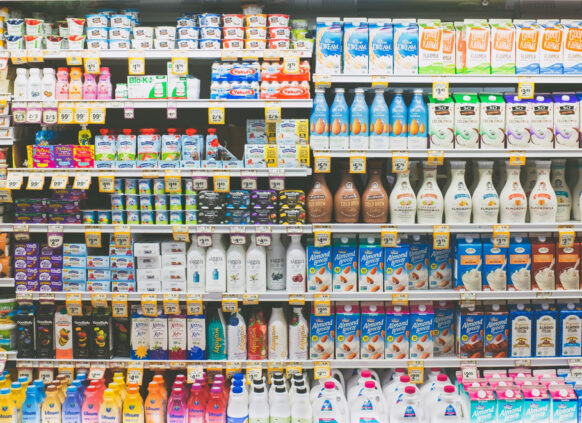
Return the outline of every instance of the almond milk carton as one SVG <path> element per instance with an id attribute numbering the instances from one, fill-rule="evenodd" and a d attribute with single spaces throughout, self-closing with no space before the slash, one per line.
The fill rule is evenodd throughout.
<path id="1" fill-rule="evenodd" d="M 315 311 L 315 306 L 312 305 L 310 320 L 310 355 L 311 359 L 317 359 L 326 360 L 334 358 L 334 336 L 335 332 L 334 330 L 335 324 L 334 305 L 331 306 L 331 312 L 330 316 L 316 316 Z"/>
<path id="2" fill-rule="evenodd" d="M 336 359 L 359 359 L 360 355 L 360 311 L 358 303 L 336 303 L 336 323 L 335 327 L 336 347 Z"/>
<path id="3" fill-rule="evenodd" d="M 384 304 L 381 302 L 370 302 L 366 303 L 362 303 L 361 309 L 361 359 L 371 359 L 375 360 L 384 358 L 384 352 L 386 339 L 385 322 L 386 318 Z"/>
<path id="4" fill-rule="evenodd" d="M 536 22 L 532 20 L 514 20 L 514 24 L 516 29 L 516 38 L 517 42 L 516 49 L 516 74 L 540 74 L 540 68 L 539 41 L 540 29 Z"/>
<path id="5" fill-rule="evenodd" d="M 491 74 L 491 56 L 490 27 L 486 21 L 476 20 L 465 20 L 464 29 L 464 39 L 466 43 L 465 73 L 476 74 Z"/>
<path id="6" fill-rule="evenodd" d="M 564 53 L 564 74 L 582 74 L 582 21 L 578 20 L 562 20 L 561 22 L 565 29 L 564 40 L 564 45 L 563 49 Z"/>
<path id="7" fill-rule="evenodd" d="M 432 303 L 412 304 L 410 311 L 410 358 L 416 358 L 421 359 L 432 358 L 434 349 L 433 341 L 434 319 L 435 316 Z"/>
<path id="8" fill-rule="evenodd" d="M 390 19 L 386 19 L 380 18 L 376 19 L 368 18 L 369 38 L 369 73 L 373 75 L 393 74 L 394 50 L 394 29 Z"/>
<path id="9" fill-rule="evenodd" d="M 496 74 L 515 74 L 515 29 L 511 20 L 501 19 L 490 19 L 489 23 L 491 30 L 491 73 Z"/>
<path id="10" fill-rule="evenodd" d="M 443 29 L 440 20 L 436 19 L 421 19 L 418 22 L 419 37 L 418 68 L 418 74 L 441 74 L 443 70 L 443 46 L 442 41 Z"/>
<path id="11" fill-rule="evenodd" d="M 537 22 L 540 29 L 540 74 L 560 74 L 564 73 L 564 57 L 563 53 L 564 43 L 564 27 L 560 24 L 558 20 L 538 20 Z"/>
<path id="12" fill-rule="evenodd" d="M 387 305 L 385 319 L 386 319 L 385 328 L 386 333 L 385 358 L 390 359 L 405 359 L 409 357 L 409 351 L 410 341 L 409 337 L 410 333 L 410 314 L 408 308 L 396 305 Z"/>
<path id="13" fill-rule="evenodd" d="M 453 22 L 442 22 L 442 47 L 443 65 L 442 74 L 455 74 L 456 61 L 456 47 L 455 38 L 456 31 Z"/>

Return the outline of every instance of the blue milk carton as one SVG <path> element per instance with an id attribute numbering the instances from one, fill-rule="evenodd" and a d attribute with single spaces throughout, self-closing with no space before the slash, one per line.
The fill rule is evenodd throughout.
<path id="1" fill-rule="evenodd" d="M 410 323 L 410 314 L 407 307 L 388 305 L 386 307 L 386 331 L 385 358 L 401 359 L 405 359 L 409 357 L 409 345 Z"/>
<path id="2" fill-rule="evenodd" d="M 384 287 L 385 291 L 402 291 L 407 289 L 408 285 L 410 265 L 410 244 L 401 241 L 399 237 L 397 247 L 387 247 L 384 251 Z"/>
<path id="3" fill-rule="evenodd" d="M 529 240 L 526 236 L 511 237 L 508 252 L 507 277 L 507 290 L 511 291 L 518 290 L 525 290 L 527 291 L 531 289 L 531 277 L 530 273 L 531 253 L 531 244 Z"/>
<path id="4" fill-rule="evenodd" d="M 419 43 L 418 34 L 418 25 L 414 20 L 406 19 L 394 19 L 394 74 L 399 75 L 407 75 L 418 74 L 418 47 Z"/>
<path id="5" fill-rule="evenodd" d="M 336 343 L 335 347 L 337 359 L 359 359 L 360 355 L 360 311 L 358 303 L 336 303 L 336 316 L 335 335 Z"/>
<path id="6" fill-rule="evenodd" d="M 452 302 L 444 301 L 434 302 L 434 329 L 433 333 L 434 343 L 434 356 L 438 357 L 454 355 L 455 351 L 455 307 Z"/>
<path id="7" fill-rule="evenodd" d="M 319 74 L 340 74 L 342 71 L 342 39 L 343 35 L 341 18 L 337 17 L 332 18 L 317 18 L 316 29 L 316 39 L 315 43 L 316 57 L 316 72 Z"/>
<path id="8" fill-rule="evenodd" d="M 560 327 L 559 325 L 560 341 L 559 356 L 564 357 L 578 357 L 582 355 L 582 306 L 578 303 L 561 304 L 560 315 Z"/>
<path id="9" fill-rule="evenodd" d="M 419 290 L 428 289 L 429 283 L 429 259 L 431 246 L 426 238 L 421 237 L 418 235 L 414 235 L 411 243 L 410 244 L 410 268 L 408 290 Z"/>
<path id="10" fill-rule="evenodd" d="M 386 318 L 384 304 L 381 302 L 369 302 L 367 303 L 362 303 L 361 309 L 361 345 L 360 350 L 362 359 L 372 359 L 376 360 L 384 358 L 386 326 Z"/>
<path id="11" fill-rule="evenodd" d="M 390 19 L 376 18 L 368 18 L 369 36 L 369 73 L 373 75 L 384 75 L 393 73 L 394 52 L 393 47 L 393 26 Z"/>
<path id="12" fill-rule="evenodd" d="M 203 315 L 192 315 L 187 317 L 187 342 L 188 360 L 206 360 L 206 333 L 205 316 Z"/>
<path id="13" fill-rule="evenodd" d="M 369 42 L 368 23 L 366 18 L 344 18 L 343 23 L 344 30 L 343 43 L 343 73 L 350 74 L 367 75 L 369 67 Z"/>
<path id="14" fill-rule="evenodd" d="M 483 240 L 483 291 L 506 291 L 506 273 L 505 269 L 507 260 L 507 249 L 494 246 L 492 238 L 487 238 Z"/>
<path id="15" fill-rule="evenodd" d="M 323 292 L 332 290 L 332 247 L 328 246 L 318 247 L 314 245 L 313 238 L 309 238 L 306 248 L 307 254 L 307 279 L 308 291 L 313 292 Z"/>
<path id="16" fill-rule="evenodd" d="M 534 385 L 528 386 L 524 385 L 522 388 L 524 405 L 523 416 L 523 421 L 528 422 L 550 422 L 550 407 L 551 403 L 549 394 L 545 387 L 541 385 Z"/>
<path id="17" fill-rule="evenodd" d="M 382 290 L 384 285 L 383 270 L 382 268 L 384 264 L 383 259 L 384 250 L 381 245 L 380 238 L 375 236 L 363 234 L 359 240 L 359 292 L 376 292 Z"/>
<path id="18" fill-rule="evenodd" d="M 578 402 L 576 394 L 571 386 L 565 384 L 563 385 L 560 384 L 556 385 L 549 385 L 548 388 L 552 401 L 551 410 L 551 422 L 570 423 L 577 423 L 578 419 Z"/>
<path id="19" fill-rule="evenodd" d="M 331 306 L 331 312 L 330 316 L 315 316 L 315 305 L 312 305 L 310 320 L 310 358 L 313 359 L 326 360 L 334 358 L 334 334 L 335 322 L 334 305 Z"/>
<path id="20" fill-rule="evenodd" d="M 446 249 L 436 249 L 430 248 L 429 267 L 429 289 L 453 289 L 453 248 L 450 247 Z"/>
<path id="21" fill-rule="evenodd" d="M 510 305 L 510 312 L 509 316 L 510 322 L 510 357 L 514 358 L 519 357 L 531 357 L 533 352 L 532 348 L 533 330 L 533 312 L 530 304 L 518 304 Z"/>
<path id="22" fill-rule="evenodd" d="M 332 258 L 333 274 L 332 283 L 333 281 L 333 292 L 339 292 L 356 291 L 358 279 L 358 250 L 356 236 L 337 236 L 333 238 Z"/>
<path id="23" fill-rule="evenodd" d="M 555 304 L 544 303 L 542 304 L 535 304 L 534 309 L 535 328 L 534 331 L 535 340 L 534 347 L 536 357 L 555 357 L 557 352 L 558 338 L 558 325 L 559 315 L 557 307 Z"/>
<path id="24" fill-rule="evenodd" d="M 482 260 L 482 244 L 480 239 L 469 236 L 457 236 L 455 245 L 456 253 L 454 274 L 455 282 L 455 289 L 465 291 L 482 291 L 482 286 L 481 266 Z"/>

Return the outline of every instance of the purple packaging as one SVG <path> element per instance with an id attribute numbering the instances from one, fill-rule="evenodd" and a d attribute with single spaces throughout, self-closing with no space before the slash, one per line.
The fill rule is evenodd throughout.
<path id="1" fill-rule="evenodd" d="M 38 263 L 39 265 L 39 269 L 58 269 L 62 268 L 63 263 L 63 259 L 62 255 L 40 255 Z"/>
<path id="2" fill-rule="evenodd" d="M 24 270 L 14 272 L 14 276 L 16 289 L 17 292 L 30 291 L 38 291 L 38 269 L 26 269 Z"/>
<path id="3" fill-rule="evenodd" d="M 15 213 L 15 223 L 24 224 L 44 224 L 48 223 L 47 214 L 25 214 Z"/>
<path id="4" fill-rule="evenodd" d="M 47 201 L 44 199 L 23 199 L 21 200 L 17 200 L 14 207 L 15 212 L 27 214 L 25 213 L 45 213 L 47 210 Z"/>
<path id="5" fill-rule="evenodd" d="M 434 302 L 434 329 L 433 333 L 434 343 L 434 353 L 435 357 L 451 355 L 454 355 L 455 337 L 455 305 L 451 302 L 444 301 Z"/>
<path id="6" fill-rule="evenodd" d="M 557 307 L 555 304 L 544 303 L 534 305 L 534 317 L 535 323 L 534 330 L 535 340 L 534 345 L 535 357 L 555 357 L 557 353 L 558 337 L 558 327 L 559 315 Z"/>
<path id="7" fill-rule="evenodd" d="M 39 249 L 39 245 L 36 243 L 15 243 L 14 246 L 14 256 L 38 256 Z"/>
<path id="8" fill-rule="evenodd" d="M 42 256 L 52 256 L 57 255 L 62 256 L 63 252 L 62 247 L 54 248 L 50 247 L 45 243 L 41 243 L 39 246 L 39 255 Z"/>
<path id="9" fill-rule="evenodd" d="M 55 167 L 60 168 L 73 168 L 74 164 L 73 145 L 54 145 L 54 157 Z"/>
<path id="10" fill-rule="evenodd" d="M 39 286 L 39 291 L 50 291 L 55 292 L 62 291 L 63 287 L 62 282 L 62 269 L 40 269 L 38 274 Z"/>
<path id="11" fill-rule="evenodd" d="M 566 149 L 579 148 L 580 144 L 579 131 L 580 124 L 579 113 L 580 105 L 578 101 L 578 97 L 573 93 L 554 93 L 553 97 L 554 103 L 554 117 L 555 149 Z"/>
<path id="12" fill-rule="evenodd" d="M 518 148 L 525 148 L 529 147 L 530 141 L 530 123 L 532 116 L 532 108 L 530 100 L 522 100 L 516 95 L 505 95 L 506 109 L 506 123 L 507 145 L 507 149 Z"/>
<path id="13" fill-rule="evenodd" d="M 385 326 L 386 330 L 385 347 L 385 358 L 404 359 L 409 357 L 409 340 L 410 314 L 407 307 L 387 305 L 386 308 L 386 322 Z"/>
<path id="14" fill-rule="evenodd" d="M 48 206 L 48 213 L 56 214 L 60 214 L 79 213 L 80 211 L 80 201 L 51 201 Z"/>
<path id="15" fill-rule="evenodd" d="M 81 224 L 82 218 L 81 214 L 75 214 L 55 215 L 49 214 L 49 218 L 48 223 L 51 224 Z"/>
<path id="16" fill-rule="evenodd" d="M 39 261 L 37 256 L 22 256 L 18 257 L 14 257 L 14 268 L 17 270 L 36 268 L 38 268 L 38 261 Z"/>

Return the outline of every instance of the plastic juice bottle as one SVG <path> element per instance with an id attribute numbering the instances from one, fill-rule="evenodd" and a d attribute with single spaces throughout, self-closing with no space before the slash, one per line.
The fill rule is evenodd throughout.
<path id="1" fill-rule="evenodd" d="M 389 109 L 384 97 L 384 89 L 376 89 L 374 99 L 370 108 L 370 127 L 369 148 L 372 150 L 386 150 L 390 148 L 389 123 Z"/>
<path id="2" fill-rule="evenodd" d="M 390 106 L 390 123 L 389 127 L 390 139 L 390 149 L 407 149 L 407 140 L 408 132 L 407 134 L 408 111 L 402 95 L 403 91 L 400 89 L 394 90 L 395 95 Z"/>
<path id="3" fill-rule="evenodd" d="M 2 388 L 0 391 L 0 423 L 16 423 L 17 411 L 15 407 L 14 402 L 11 396 L 10 388 Z"/>
<path id="4" fill-rule="evenodd" d="M 17 422 L 21 420 L 19 414 L 23 403 L 25 399 L 25 393 L 22 389 L 21 383 L 17 382 L 13 382 L 11 385 L 11 397 L 13 401 L 16 408 L 17 416 Z"/>
<path id="5" fill-rule="evenodd" d="M 48 385 L 46 392 L 46 398 L 41 408 L 41 421 L 44 423 L 61 423 L 61 403 L 58 397 L 58 390 L 57 386 L 53 385 Z"/>
<path id="6" fill-rule="evenodd" d="M 311 148 L 315 150 L 324 149 L 329 149 L 329 125 L 330 111 L 325 96 L 325 89 L 315 89 L 315 96 L 310 121 L 310 142 Z"/>
<path id="7" fill-rule="evenodd" d="M 83 87 L 82 76 L 83 74 L 81 68 L 77 67 L 73 67 L 70 72 L 69 93 L 68 99 L 73 100 L 78 100 L 83 99 Z"/>
<path id="8" fill-rule="evenodd" d="M 38 393 L 37 388 L 33 386 L 28 386 L 26 393 L 26 398 L 22 406 L 21 411 L 21 423 L 41 423 L 40 407 L 39 409 L 40 402 L 38 397 Z M 63 422 L 65 421 L 63 418 Z"/>
<path id="9" fill-rule="evenodd" d="M 81 403 L 79 400 L 79 395 L 78 388 L 74 386 L 67 387 L 67 394 L 64 402 L 62 406 L 62 423 L 78 423 L 82 421 L 82 410 Z"/>
<path id="10" fill-rule="evenodd" d="M 136 386 L 132 386 L 128 388 L 127 395 L 123 403 L 122 415 L 122 419 L 124 423 L 144 423 L 144 410 L 143 401 L 139 392 L 139 388 Z"/>
<path id="11" fill-rule="evenodd" d="M 428 110 L 423 98 L 423 93 L 422 89 L 415 89 L 413 98 L 409 108 L 408 109 L 408 149 L 426 149 L 428 145 Z"/>
<path id="12" fill-rule="evenodd" d="M 18 376 L 17 382 L 21 383 L 22 388 L 25 393 L 29 385 L 29 381 L 27 377 L 25 376 L 20 376 L 19 378 Z"/>
<path id="13" fill-rule="evenodd" d="M 329 135 L 330 149 L 344 150 L 349 148 L 349 136 L 348 129 L 350 117 L 350 113 L 344 94 L 345 90 L 342 88 L 335 88 L 335 97 L 330 110 L 330 122 Z"/>
<path id="14" fill-rule="evenodd" d="M 93 74 L 84 74 L 83 95 L 83 99 L 88 100 L 97 99 L 97 83 Z"/>
<path id="15" fill-rule="evenodd" d="M 162 374 L 159 373 L 154 375 L 152 380 L 158 383 L 158 388 L 163 397 L 164 401 L 167 402 L 168 397 L 165 382 Z"/>
<path id="16" fill-rule="evenodd" d="M 205 412 L 205 423 L 226 423 L 226 408 L 225 404 L 223 400 L 223 393 L 219 387 L 211 387 L 210 397 L 207 404 Z"/>
<path id="17" fill-rule="evenodd" d="M 197 383 L 194 383 L 191 388 L 190 396 L 187 403 L 188 407 L 188 423 L 204 423 L 206 404 L 206 398 L 201 384 Z"/>
<path id="18" fill-rule="evenodd" d="M 95 385 L 90 385 L 85 392 L 85 399 L 82 406 L 82 423 L 95 423 L 99 421 L 99 413 L 101 394 Z"/>
<path id="19" fill-rule="evenodd" d="M 56 80 L 55 95 L 56 100 L 65 100 L 69 99 L 69 73 L 68 68 L 58 68 Z"/>
<path id="20" fill-rule="evenodd" d="M 106 389 L 103 395 L 103 401 L 101 404 L 99 412 L 99 423 L 121 423 L 121 414 L 116 397 L 116 392 L 112 389 Z M 159 420 L 159 422 L 163 422 L 163 420 Z"/>
<path id="21" fill-rule="evenodd" d="M 144 405 L 145 411 L 145 423 L 160 423 L 165 421 L 165 414 L 164 399 L 162 394 L 160 391 L 158 382 L 152 381 L 147 388 L 149 393 L 147 397 Z"/>
<path id="22" fill-rule="evenodd" d="M 229 399 L 227 410 L 227 423 L 247 423 L 248 421 L 249 415 L 247 399 L 244 396 L 242 387 L 238 386 L 233 388 L 233 391 Z"/>
<path id="23" fill-rule="evenodd" d="M 72 382 L 71 387 L 76 387 L 77 397 L 81 405 L 84 400 L 84 388 L 81 380 L 76 379 Z"/>
<path id="24" fill-rule="evenodd" d="M 188 409 L 187 404 L 184 399 L 182 388 L 174 389 L 170 398 L 168 402 L 167 413 L 167 423 L 187 423 L 188 419 Z"/>
<path id="25" fill-rule="evenodd" d="M 118 374 L 116 373 L 113 378 L 113 381 L 119 385 L 123 396 L 123 398 L 125 398 L 127 394 L 127 388 L 125 382 L 125 380 L 122 374 Z"/>
<path id="26" fill-rule="evenodd" d="M 119 408 L 122 408 L 123 404 L 123 400 L 124 398 L 122 395 L 121 391 L 121 387 L 115 382 L 113 382 L 109 384 L 108 389 L 109 389 L 113 390 L 114 394 L 114 398 L 118 404 Z"/>
<path id="27" fill-rule="evenodd" d="M 369 110 L 366 102 L 363 88 L 355 88 L 355 95 L 350 110 L 350 126 L 349 147 L 350 149 L 365 150 L 369 148 Z"/>
<path id="28" fill-rule="evenodd" d="M 40 403 L 42 403 L 46 397 L 45 393 L 45 389 L 44 382 L 42 379 L 38 379 L 33 381 L 35 382 L 33 383 L 37 390 L 37 399 L 38 399 Z"/>
<path id="29" fill-rule="evenodd" d="M 102 67 L 97 86 L 97 99 L 112 99 L 112 94 L 113 90 L 111 80 L 111 75 L 108 67 Z"/>

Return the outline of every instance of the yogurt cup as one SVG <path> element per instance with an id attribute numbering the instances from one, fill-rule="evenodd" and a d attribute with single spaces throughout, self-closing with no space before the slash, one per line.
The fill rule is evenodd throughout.
<path id="1" fill-rule="evenodd" d="M 153 37 L 154 31 L 153 27 L 139 26 L 133 28 L 133 36 L 134 38 L 139 40 L 144 39 L 152 39 Z"/>
<path id="2" fill-rule="evenodd" d="M 269 27 L 268 30 L 268 37 L 271 39 L 289 39 L 290 37 L 290 28 L 288 27 Z"/>
<path id="3" fill-rule="evenodd" d="M 101 27 L 105 28 L 109 26 L 109 19 L 107 15 L 105 14 L 92 14 L 86 16 L 86 22 L 88 27 Z"/>
<path id="4" fill-rule="evenodd" d="M 49 36 L 45 38 L 46 49 L 53 51 L 57 51 L 61 49 L 62 47 L 62 42 L 63 38 L 59 36 Z"/>
<path id="5" fill-rule="evenodd" d="M 127 27 L 127 28 L 116 27 L 114 28 L 110 28 L 109 33 L 109 38 L 111 39 L 115 39 L 130 40 L 131 28 Z"/>
<path id="6" fill-rule="evenodd" d="M 98 27 L 88 27 L 86 33 L 86 35 L 88 39 L 97 40 L 105 40 L 109 39 L 109 30 L 108 28 Z"/>
<path id="7" fill-rule="evenodd" d="M 221 41 L 218 39 L 201 39 L 199 42 L 199 49 L 204 50 L 217 50 L 221 48 Z"/>
<path id="8" fill-rule="evenodd" d="M 24 19 L 7 19 L 6 22 L 7 35 L 12 36 L 23 36 L 24 34 Z"/>
<path id="9" fill-rule="evenodd" d="M 198 49 L 198 40 L 192 39 L 178 39 L 177 42 L 177 48 L 181 50 L 193 50 Z"/>
<path id="10" fill-rule="evenodd" d="M 269 27 L 285 27 L 289 25 L 289 15 L 281 14 L 269 14 L 267 18 L 267 22 Z"/>
<path id="11" fill-rule="evenodd" d="M 171 49 L 175 48 L 175 42 L 174 40 L 156 39 L 152 41 L 154 41 L 154 48 L 157 49 Z"/>
<path id="12" fill-rule="evenodd" d="M 232 26 L 234 27 L 224 27 L 222 30 L 222 38 L 227 39 L 243 39 L 245 34 L 245 31 L 243 27 L 236 27 Z"/>
<path id="13" fill-rule="evenodd" d="M 245 16 L 245 26 L 248 27 L 257 27 L 255 26 L 263 27 L 267 26 L 267 15 L 263 14 L 250 14 Z"/>
<path id="14" fill-rule="evenodd" d="M 191 27 L 196 26 L 196 19 L 195 19 L 191 17 L 179 17 L 181 18 L 177 18 L 176 23 L 177 27 L 181 28 L 182 27 Z"/>
<path id="15" fill-rule="evenodd" d="M 266 39 L 267 33 L 267 28 L 265 27 L 251 27 L 245 29 L 245 37 L 248 39 Z"/>
<path id="16" fill-rule="evenodd" d="M 57 22 L 58 26 L 58 34 L 62 37 L 67 37 L 69 34 L 68 25 L 66 21 L 59 21 Z"/>
<path id="17" fill-rule="evenodd" d="M 199 28 L 195 27 L 179 27 L 177 30 L 179 40 L 180 39 L 188 39 L 195 40 L 199 39 L 200 33 L 200 32 Z"/>
<path id="18" fill-rule="evenodd" d="M 223 27 L 242 27 L 244 23 L 244 19 L 242 14 L 223 14 L 222 19 L 223 23 Z"/>
<path id="19" fill-rule="evenodd" d="M 176 27 L 170 26 L 159 26 L 155 27 L 155 34 L 156 38 L 160 39 L 169 40 L 175 40 L 176 36 Z"/>
<path id="20" fill-rule="evenodd" d="M 110 40 L 109 43 L 109 48 L 113 50 L 126 50 L 130 49 L 130 41 L 128 40 L 120 39 L 116 39 L 114 40 Z"/>
<path id="21" fill-rule="evenodd" d="M 110 19 L 113 15 L 117 14 L 117 11 L 114 9 L 99 9 L 97 12 L 98 14 L 102 14 L 107 16 Z"/>
<path id="22" fill-rule="evenodd" d="M 68 42 L 68 49 L 73 50 L 82 50 L 84 47 L 85 36 L 83 35 L 70 35 L 66 38 Z"/>
<path id="23" fill-rule="evenodd" d="M 201 27 L 200 30 L 200 36 L 201 38 L 212 39 L 220 39 L 221 37 L 221 29 L 218 27 Z"/>
<path id="24" fill-rule="evenodd" d="M 307 37 L 308 31 L 309 30 L 301 29 L 292 29 L 291 32 L 291 38 L 295 40 L 304 39 Z"/>
<path id="25" fill-rule="evenodd" d="M 292 29 L 297 29 L 308 30 L 308 21 L 304 19 L 292 19 L 291 21 L 291 25 Z"/>
<path id="26" fill-rule="evenodd" d="M 119 27 L 123 28 L 130 27 L 132 26 L 132 22 L 131 18 L 127 15 L 121 14 L 113 14 L 110 18 L 110 27 L 114 28 L 115 27 L 119 28 Z"/>
<path id="27" fill-rule="evenodd" d="M 87 39 L 87 49 L 89 49 L 104 50 L 109 49 L 109 43 L 111 43 L 107 40 L 99 39 Z"/>
<path id="28" fill-rule="evenodd" d="M 132 39 L 131 41 L 132 47 L 133 49 L 140 50 L 147 50 L 152 49 L 153 44 L 153 40 L 151 39 Z"/>
<path id="29" fill-rule="evenodd" d="M 83 35 L 85 22 L 85 19 L 81 18 L 67 18 L 68 34 L 71 35 Z"/>
<path id="30" fill-rule="evenodd" d="M 266 40 L 256 39 L 248 39 L 246 40 L 245 41 L 245 48 L 248 49 L 255 49 L 262 50 L 266 48 Z"/>
<path id="31" fill-rule="evenodd" d="M 268 42 L 268 49 L 277 49 L 275 50 L 289 49 L 290 43 L 291 42 L 287 39 L 269 39 Z"/>
<path id="32" fill-rule="evenodd" d="M 303 50 L 307 50 L 311 51 L 313 48 L 313 40 L 311 39 L 300 39 L 298 40 L 292 40 L 291 43 L 291 47 L 292 49 Z"/>
<path id="33" fill-rule="evenodd" d="M 221 20 L 219 14 L 208 13 L 198 14 L 198 19 L 200 27 L 219 27 L 220 25 Z"/>
<path id="34" fill-rule="evenodd" d="M 43 36 L 50 36 L 58 32 L 56 24 L 52 23 L 46 23 L 46 22 L 42 24 L 42 29 L 41 31 Z"/>
<path id="35" fill-rule="evenodd" d="M 41 49 L 42 47 L 42 43 L 43 37 L 39 35 L 26 35 L 25 37 L 24 35 L 25 45 L 27 50 L 34 50 Z"/>
<path id="36" fill-rule="evenodd" d="M 227 39 L 223 40 L 223 48 L 226 49 L 243 49 L 244 47 L 244 40 L 242 39 Z"/>
<path id="37" fill-rule="evenodd" d="M 6 37 L 7 50 L 20 50 L 24 48 L 24 40 L 23 36 L 10 35 Z"/>
<path id="38" fill-rule="evenodd" d="M 43 31 L 43 25 L 44 21 L 39 19 L 32 19 L 27 18 L 25 21 L 26 35 L 42 35 Z"/>

